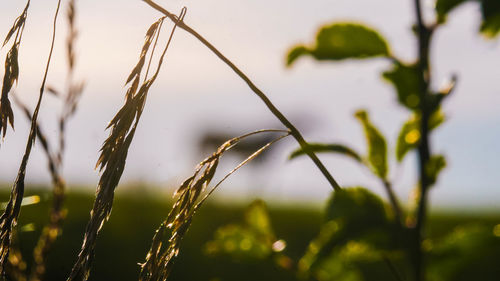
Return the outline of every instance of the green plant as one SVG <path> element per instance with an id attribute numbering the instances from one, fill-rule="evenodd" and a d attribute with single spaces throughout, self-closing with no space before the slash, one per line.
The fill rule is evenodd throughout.
<path id="1" fill-rule="evenodd" d="M 417 150 L 419 162 L 419 181 L 417 185 L 417 200 L 408 211 L 402 208 L 393 190 L 393 184 L 389 178 L 387 141 L 381 132 L 370 120 L 368 113 L 364 109 L 354 113 L 364 130 L 368 151 L 366 157 L 342 143 L 310 143 L 293 151 L 290 156 L 290 160 L 309 153 L 333 153 L 346 156 L 372 171 L 373 175 L 378 178 L 386 190 L 390 208 L 386 211 L 384 202 L 365 188 L 348 188 L 334 192 L 326 210 L 326 220 L 317 238 L 312 241 L 304 256 L 297 263 L 297 275 L 316 280 L 455 280 L 462 277 L 459 272 L 465 272 L 471 278 L 478 278 L 469 273 L 471 260 L 450 261 L 450 256 L 440 254 L 440 247 L 429 246 L 434 242 L 423 235 L 427 215 L 428 193 L 437 180 L 440 172 L 447 165 L 444 155 L 432 155 L 429 139 L 430 133 L 446 120 L 440 108 L 442 103 L 453 91 L 457 79 L 453 74 L 448 85 L 438 91 L 431 88 L 431 65 L 429 56 L 433 32 L 445 24 L 447 13 L 464 1 L 436 1 L 436 23 L 428 24 L 423 21 L 420 0 L 415 0 L 416 21 L 413 31 L 418 39 L 418 55 L 416 60 L 410 63 L 404 62 L 391 52 L 389 44 L 382 35 L 372 28 L 353 22 L 341 22 L 329 24 L 320 28 L 312 45 L 297 45 L 287 53 L 286 65 L 291 67 L 297 59 L 307 55 L 319 61 L 364 60 L 374 58 L 386 58 L 391 64 L 391 68 L 382 73 L 382 77 L 394 86 L 398 102 L 411 113 L 409 120 L 403 124 L 396 143 L 395 154 L 399 164 L 411 150 Z M 500 11 L 498 1 L 480 1 L 483 17 L 480 32 L 490 38 L 500 33 Z M 450 252 L 467 249 L 471 252 L 460 254 L 473 256 L 483 261 L 474 264 L 488 264 L 488 259 L 495 259 L 477 244 L 477 248 L 461 245 L 473 242 L 464 240 L 450 242 Z M 478 230 L 478 241 L 490 240 L 492 247 L 496 247 L 500 244 L 489 228 L 481 230 L 475 227 L 464 227 L 460 232 L 466 237 Z"/>
<path id="2" fill-rule="evenodd" d="M 398 102 L 411 112 L 411 116 L 401 129 L 396 146 L 396 161 L 401 162 L 407 153 L 415 148 L 418 152 L 419 166 L 419 180 L 417 184 L 418 196 L 415 210 L 409 210 L 410 214 L 404 214 L 392 189 L 392 185 L 388 177 L 387 142 L 380 132 L 370 121 L 366 111 L 358 111 L 355 115 L 364 128 L 368 146 L 368 154 L 366 158 L 359 157 L 354 150 L 341 144 L 313 144 L 306 148 L 307 151 L 339 153 L 349 156 L 370 169 L 382 182 L 387 192 L 398 228 L 394 228 L 397 234 L 405 236 L 397 240 L 403 241 L 410 237 L 400 248 L 405 250 L 412 273 L 406 274 L 415 280 L 426 280 L 426 260 L 422 244 L 425 238 L 423 234 L 427 214 L 428 194 L 431 187 L 437 180 L 439 172 L 447 165 L 444 155 L 433 155 L 429 138 L 431 131 L 444 122 L 446 118 L 440 109 L 441 104 L 452 92 L 457 78 L 453 75 L 448 86 L 438 90 L 432 89 L 431 85 L 432 75 L 430 57 L 432 37 L 435 31 L 445 24 L 448 13 L 454 8 L 467 1 L 440 0 L 436 2 L 436 21 L 432 23 L 424 22 L 420 0 L 414 0 L 416 20 L 413 30 L 418 40 L 418 54 L 414 62 L 408 63 L 404 62 L 391 52 L 388 44 L 381 34 L 373 29 L 357 23 L 335 23 L 322 27 L 317 35 L 315 45 L 311 46 L 296 46 L 288 53 L 287 60 L 288 67 L 301 56 L 309 55 L 318 60 L 336 61 L 350 59 L 367 59 L 377 57 L 385 58 L 391 62 L 392 67 L 381 75 L 395 87 Z M 480 1 L 483 20 L 479 31 L 490 38 L 500 33 L 500 5 L 498 1 Z M 303 153 L 304 149 L 300 147 L 292 154 L 292 158 Z M 366 213 L 366 217 L 374 214 Z M 339 208 L 332 204 L 334 209 Z"/>

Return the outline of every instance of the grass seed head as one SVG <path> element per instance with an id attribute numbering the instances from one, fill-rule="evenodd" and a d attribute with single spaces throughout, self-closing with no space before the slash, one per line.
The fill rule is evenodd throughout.
<path id="1" fill-rule="evenodd" d="M 220 146 L 213 154 L 206 158 L 198 164 L 193 175 L 186 179 L 173 194 L 177 199 L 167 217 L 155 233 L 151 247 L 146 257 L 146 261 L 141 266 L 140 281 L 161 280 L 166 280 L 171 272 L 174 261 L 180 250 L 180 243 L 187 232 L 192 221 L 194 214 L 209 195 L 230 175 L 245 164 L 249 162 L 275 142 L 289 135 L 289 131 L 271 130 L 261 130 L 228 140 Z M 270 131 L 274 132 L 278 131 L 286 133 L 257 150 L 238 166 L 230 172 L 209 191 L 203 196 L 204 192 L 208 187 L 214 176 L 221 158 L 223 154 L 243 139 L 249 136 L 256 134 Z M 162 238 L 162 236 L 168 236 L 168 238 Z"/>

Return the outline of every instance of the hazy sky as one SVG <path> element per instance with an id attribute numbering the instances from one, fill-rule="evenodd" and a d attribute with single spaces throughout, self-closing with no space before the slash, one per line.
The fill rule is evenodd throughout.
<path id="1" fill-rule="evenodd" d="M 311 42 L 318 26 L 337 21 L 359 21 L 379 30 L 388 39 L 393 53 L 409 61 L 415 57 L 415 39 L 410 30 L 414 17 L 410 0 L 374 1 L 365 0 L 261 1 L 189 1 L 173 0 L 159 2 L 176 14 L 183 5 L 189 7 L 185 21 L 210 41 L 246 73 L 292 121 L 297 122 L 309 141 L 344 142 L 365 153 L 364 134 L 352 115 L 357 108 L 368 108 L 374 123 L 380 127 L 393 147 L 401 124 L 408 118 L 409 113 L 397 105 L 392 87 L 380 79 L 380 72 L 389 68 L 389 64 L 382 60 L 318 63 L 308 59 L 300 59 L 291 70 L 284 67 L 284 55 L 293 44 Z M 190 174 L 196 163 L 203 158 L 196 146 L 198 133 L 213 130 L 225 130 L 238 134 L 266 127 L 280 128 L 279 124 L 241 80 L 200 43 L 182 30 L 177 30 L 159 79 L 150 92 L 143 117 L 130 151 L 122 182 L 144 181 L 171 188 Z M 446 154 L 449 164 L 431 194 L 434 205 L 496 207 L 500 201 L 500 176 L 498 169 L 500 126 L 500 69 L 500 46 L 498 40 L 486 40 L 477 34 L 480 18 L 478 5 L 467 4 L 453 12 L 447 26 L 437 31 L 432 50 L 433 78 L 435 89 L 455 72 L 459 77 L 459 84 L 452 97 L 445 102 L 444 110 L 450 119 L 432 136 L 433 152 Z M 68 144 L 64 173 L 69 184 L 82 184 L 94 187 L 99 176 L 94 167 L 100 146 L 107 135 L 103 128 L 123 103 L 125 79 L 137 60 L 145 31 L 160 15 L 139 0 L 78 1 L 78 75 L 88 83 L 77 114 L 68 126 Z M 329 195 L 330 187 L 307 158 L 287 162 L 286 156 L 296 145 L 291 139 L 278 146 L 272 160 L 263 167 L 251 167 L 236 175 L 221 188 L 219 195 L 261 196 L 286 200 L 321 200 Z M 49 48 L 52 16 L 57 1 L 33 1 L 31 6 L 20 53 L 20 84 L 15 90 L 22 99 L 32 106 L 35 102 Z M 0 182 L 10 183 L 14 181 L 28 133 L 28 123 L 16 112 L 16 131 L 10 129 L 0 148 Z M 329 155 L 321 155 L 334 177 L 344 186 L 363 185 L 382 193 L 382 187 L 369 173 L 348 160 Z M 391 173 L 398 193 L 404 202 L 414 185 L 416 156 L 412 153 L 399 168 L 392 162 Z M 64 56 L 65 18 L 61 16 L 55 55 L 48 81 L 51 86 L 64 87 L 65 60 Z M 48 134 L 56 132 L 56 119 L 60 104 L 55 98 L 47 95 L 43 100 L 40 121 Z M 0 33 L 5 35 L 24 5 L 23 1 L 4 1 L 0 6 Z M 28 182 L 44 183 L 49 181 L 42 152 L 36 149 L 30 162 L 27 175 Z M 426 1 L 427 15 L 431 19 L 432 1 Z M 229 157 L 226 171 L 239 159 Z M 1 59 L 5 58 L 7 47 L 0 51 Z M 162 38 L 165 43 L 169 23 Z"/>

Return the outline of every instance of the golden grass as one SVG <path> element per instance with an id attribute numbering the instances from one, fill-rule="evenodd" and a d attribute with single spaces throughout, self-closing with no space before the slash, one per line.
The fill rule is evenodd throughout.
<path id="1" fill-rule="evenodd" d="M 164 16 L 150 26 L 146 33 L 144 45 L 143 45 L 138 62 L 131 72 L 127 79 L 126 84 L 130 84 L 125 96 L 125 103 L 108 125 L 110 132 L 101 149 L 101 154 L 96 165 L 102 173 L 97 187 L 96 196 L 94 203 L 86 229 L 82 247 L 68 280 L 86 280 L 89 276 L 97 237 L 103 225 L 109 218 L 111 212 L 115 190 L 119 182 L 124 169 L 129 148 L 135 134 L 140 118 L 142 114 L 149 89 L 157 78 L 166 53 L 174 34 L 177 24 L 173 27 L 170 36 L 162 54 L 159 59 L 156 71 L 151 78 L 145 76 L 141 86 L 139 87 L 141 76 L 148 52 L 155 36 L 159 37 L 159 32 L 163 22 Z M 185 17 L 186 9 L 182 9 L 181 17 Z"/>
<path id="2" fill-rule="evenodd" d="M 151 247 L 146 257 L 146 261 L 141 266 L 141 271 L 139 280 L 143 281 L 160 280 L 166 280 L 172 269 L 173 263 L 179 252 L 181 242 L 189 227 L 196 212 L 210 195 L 214 192 L 221 183 L 237 170 L 257 156 L 274 143 L 289 135 L 289 131 L 279 130 L 260 130 L 237 137 L 231 139 L 222 144 L 215 153 L 208 157 L 198 164 L 193 175 L 184 181 L 175 192 L 174 195 L 177 199 L 167 217 L 157 230 L 153 238 Z M 279 132 L 286 133 L 268 143 L 256 151 L 227 174 L 209 191 L 203 196 L 201 196 L 207 189 L 215 174 L 220 160 L 224 153 L 244 139 L 250 136 L 268 132 Z"/>
<path id="3" fill-rule="evenodd" d="M 58 0 L 53 25 L 53 32 L 50 50 L 40 90 L 38 101 L 31 120 L 31 127 L 25 151 L 18 173 L 17 177 L 12 188 L 11 195 L 8 203 L 4 212 L 0 218 L 0 272 L 5 273 L 5 266 L 9 253 L 13 227 L 16 226 L 21 207 L 21 204 L 24 192 L 24 182 L 26 170 L 32 147 L 36 137 L 37 118 L 44 92 L 49 69 L 55 42 L 57 21 L 61 0 Z M 18 32 L 22 33 L 22 29 Z"/>
<path id="4" fill-rule="evenodd" d="M 16 18 L 12 27 L 8 33 L 2 45 L 3 48 L 10 40 L 14 34 L 16 34 L 12 46 L 6 55 L 5 70 L 2 87 L 2 93 L 0 97 L 0 131 L 2 138 L 5 137 L 7 128 L 9 123 L 13 129 L 14 127 L 14 116 L 9 98 L 9 93 L 13 87 L 14 83 L 18 81 L 19 73 L 18 55 L 24 29 L 28 10 L 30 4 L 30 0 L 28 0 L 24 9 L 20 16 Z"/>

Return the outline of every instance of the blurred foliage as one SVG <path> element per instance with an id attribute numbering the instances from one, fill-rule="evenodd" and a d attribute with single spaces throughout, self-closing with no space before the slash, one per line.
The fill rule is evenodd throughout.
<path id="1" fill-rule="evenodd" d="M 500 228 L 500 225 L 490 227 L 483 225 L 471 224 L 457 227 L 452 232 L 443 238 L 435 240 L 431 239 L 424 241 L 424 246 L 428 253 L 429 276 L 428 280 L 433 281 L 444 281 L 451 280 L 455 281 L 476 280 L 500 280 L 500 268 L 499 264 L 500 256 L 500 231 L 496 230 Z"/>
<path id="2" fill-rule="evenodd" d="M 479 2 L 481 8 L 482 18 L 482 22 L 480 28 L 481 33 L 482 33 L 488 37 L 493 37 L 499 34 L 500 30 L 500 1 L 496 0 L 437 0 L 436 7 L 437 19 L 439 23 L 444 23 L 446 20 L 448 14 L 455 8 L 466 2 Z"/>
<path id="3" fill-rule="evenodd" d="M 308 150 L 317 153 L 333 153 L 343 155 L 355 160 L 357 162 L 365 165 L 372 170 L 375 175 L 383 180 L 386 180 L 388 172 L 387 147 L 385 138 L 379 130 L 370 121 L 368 114 L 365 110 L 360 110 L 355 113 L 355 116 L 360 122 L 363 127 L 367 143 L 368 151 L 368 155 L 363 157 L 353 149 L 343 144 L 336 144 L 310 143 L 304 148 L 297 148 L 290 154 L 289 159 L 291 160 L 301 155 L 305 155 Z"/>
<path id="4" fill-rule="evenodd" d="M 392 69 L 383 73 L 383 77 L 388 81 L 393 84 L 395 88 L 397 93 L 398 101 L 404 106 L 412 110 L 416 109 L 420 103 L 420 98 L 418 93 L 419 89 L 418 84 L 418 69 L 416 64 L 404 64 L 398 61 L 394 61 L 392 65 Z"/>
<path id="5" fill-rule="evenodd" d="M 389 253 L 376 249 L 370 244 L 365 242 L 349 241 L 349 242 L 335 250 L 332 254 L 325 258 L 314 272 L 314 279 L 321 281 L 334 280 L 345 281 L 368 280 L 378 281 L 379 280 L 401 280 L 393 274 L 400 274 L 393 271 L 391 266 L 394 266 L 394 261 L 400 259 L 399 253 Z"/>
<path id="6" fill-rule="evenodd" d="M 339 144 L 330 144 L 314 143 L 310 143 L 305 146 L 305 150 L 301 147 L 298 148 L 291 153 L 289 157 L 290 160 L 295 158 L 299 156 L 306 155 L 307 151 L 311 151 L 315 153 L 334 153 L 342 155 L 349 157 L 354 160 L 361 163 L 363 161 L 360 155 L 352 149 L 345 145 Z"/>
<path id="7" fill-rule="evenodd" d="M 404 123 L 399 133 L 396 145 L 396 158 L 398 162 L 402 161 L 407 153 L 413 149 L 417 148 L 421 136 L 420 135 L 420 114 L 414 113 L 409 120 Z M 439 110 L 434 112 L 431 116 L 429 120 L 429 130 L 432 130 L 436 128 L 446 120 L 445 115 Z"/>
<path id="8" fill-rule="evenodd" d="M 432 155 L 427 164 L 426 168 L 426 172 L 429 179 L 429 184 L 432 185 L 436 183 L 439 174 L 446 166 L 447 165 L 445 157 L 442 155 Z"/>
<path id="9" fill-rule="evenodd" d="M 481 0 L 481 9 L 483 17 L 483 21 L 480 29 L 482 33 L 489 37 L 494 37 L 500 33 L 500 1 L 496 0 Z"/>
<path id="10" fill-rule="evenodd" d="M 326 208 L 326 218 L 316 238 L 312 240 L 297 266 L 298 276 L 306 280 L 350 280 L 412 280 L 414 267 L 418 267 L 415 262 L 415 250 L 420 240 L 410 240 L 420 236 L 413 234 L 415 219 L 400 208 L 388 176 L 388 156 L 386 139 L 371 121 L 366 110 L 359 110 L 354 114 L 363 126 L 368 148 L 366 160 L 348 146 L 337 144 L 312 143 L 305 149 L 296 149 L 290 156 L 290 160 L 309 151 L 334 153 L 347 156 L 367 166 L 382 180 L 391 204 L 386 204 L 376 195 L 363 188 L 349 188 L 334 193 Z M 418 61 L 404 63 L 389 51 L 388 44 L 377 31 L 359 24 L 341 22 L 328 25 L 319 29 L 314 47 L 297 45 L 288 53 L 287 66 L 291 66 L 296 59 L 308 54 L 318 61 L 328 60 L 333 61 L 384 57 L 390 61 L 390 69 L 382 73 L 382 77 L 393 86 L 399 103 L 411 112 L 411 116 L 402 126 L 396 142 L 396 159 L 399 164 L 409 152 L 418 147 L 424 134 L 428 134 L 447 119 L 441 109 L 442 102 L 448 97 L 455 87 L 456 77 L 452 76 L 449 85 L 438 91 L 432 89 L 429 76 L 430 66 Z M 495 225 L 459 226 L 449 234 L 450 227 L 441 229 L 448 234 L 437 237 L 432 235 L 422 242 L 428 268 L 426 280 L 436 281 L 453 280 L 500 280 L 499 251 L 500 224 Z M 433 31 L 446 21 L 446 17 L 453 9 L 466 2 L 479 2 L 481 6 L 482 20 L 480 32 L 490 38 L 500 33 L 500 0 L 437 0 L 435 8 L 437 23 L 429 25 L 415 33 L 423 44 L 420 51 L 428 53 Z M 441 171 L 447 166 L 444 155 L 431 155 L 424 167 L 430 185 L 435 184 Z M 400 224 L 398 217 L 402 217 L 402 221 L 407 221 L 408 225 Z M 423 119 L 427 124 L 427 130 L 422 129 Z M 425 146 L 422 153 L 430 154 Z M 416 232 L 423 229 L 417 224 Z M 427 59 L 425 55 L 420 55 L 420 59 Z M 424 216 L 417 219 L 425 219 L 425 211 Z"/>
<path id="11" fill-rule="evenodd" d="M 360 59 L 378 57 L 386 57 L 390 55 L 389 47 L 386 41 L 379 33 L 372 29 L 363 25 L 355 23 L 336 23 L 331 25 L 325 26 L 320 29 L 316 37 L 315 46 L 309 47 L 301 45 L 293 47 L 287 56 L 287 65 L 290 66 L 300 57 L 306 55 L 310 55 L 319 60 L 333 60 L 356 59 Z"/>
<path id="12" fill-rule="evenodd" d="M 276 241 L 272 228 L 268 212 L 264 202 L 260 200 L 256 200 L 250 205 L 245 212 L 244 225 L 239 225 L 231 224 L 217 229 L 214 240 L 208 242 L 205 247 L 205 253 L 212 256 L 223 254 L 227 254 L 236 259 L 263 259 L 269 257 L 273 251 L 273 245 Z"/>
<path id="13" fill-rule="evenodd" d="M 435 10 L 436 8 L 437 18 L 438 22 L 443 23 L 445 22 L 448 13 L 452 10 L 457 7 L 461 4 L 467 1 L 468 0 L 437 0 L 436 3 Z"/>
<path id="14" fill-rule="evenodd" d="M 363 188 L 349 188 L 333 193 L 326 207 L 324 220 L 316 237 L 312 239 L 304 254 L 297 262 L 295 277 L 280 280 L 315 280 L 322 281 L 337 280 L 341 281 L 410 280 L 410 262 L 405 251 L 408 246 L 410 233 L 400 228 L 392 219 L 389 208 L 378 196 Z M 497 262 L 500 257 L 500 229 L 499 218 L 488 223 L 476 221 L 472 226 L 452 226 L 465 222 L 457 218 L 443 217 L 438 222 L 430 224 L 432 237 L 425 240 L 422 245 L 426 253 L 429 266 L 428 281 L 478 280 L 498 280 L 500 273 Z M 263 256 L 258 256 L 249 248 L 244 252 L 232 247 L 231 251 L 225 251 L 223 245 L 229 241 L 233 241 L 235 246 L 242 242 L 241 236 L 251 241 L 259 232 L 273 240 L 270 220 L 261 201 L 256 201 L 247 208 L 243 226 L 237 226 L 240 235 L 234 240 L 234 235 L 220 236 L 220 232 L 236 226 L 232 224 L 219 228 L 216 233 L 216 241 L 225 253 L 232 257 L 231 263 L 245 264 L 254 267 L 256 257 L 272 264 L 270 259 Z M 257 224 L 252 223 L 249 219 L 249 213 L 253 215 Z M 267 243 L 267 255 L 272 251 L 271 243 Z M 272 280 L 262 275 L 258 280 Z M 433 230 L 434 225 L 442 227 L 437 231 Z M 446 230 L 455 228 L 451 233 L 446 234 Z M 241 259 L 243 254 L 247 259 Z M 288 267 L 292 271 L 295 267 Z"/>
<path id="15" fill-rule="evenodd" d="M 306 253 L 299 262 L 299 273 L 305 276 L 311 276 L 316 280 L 394 280 L 393 263 L 405 264 L 404 246 L 406 241 L 399 241 L 399 231 L 402 231 L 387 213 L 389 209 L 379 197 L 366 189 L 359 188 L 348 188 L 333 194 L 327 205 L 326 214 L 326 221 L 323 225 L 318 236 L 311 242 Z"/>
<path id="16" fill-rule="evenodd" d="M 367 112 L 363 110 L 360 110 L 355 113 L 355 117 L 360 121 L 364 129 L 365 135 L 367 141 L 368 149 L 368 159 L 369 165 L 372 170 L 378 177 L 382 179 L 386 179 L 388 171 L 387 150 L 387 146 L 386 141 L 384 137 L 376 127 L 372 124 L 370 120 Z"/>
<path id="17" fill-rule="evenodd" d="M 500 258 L 499 242 L 500 232 L 500 214 L 481 214 L 439 213 L 431 216 L 429 220 L 429 240 L 423 243 L 429 253 L 429 281 L 453 280 L 497 280 L 499 276 L 497 262 Z M 89 280 L 137 280 L 139 269 L 137 262 L 142 260 L 150 245 L 151 234 L 170 208 L 169 195 L 161 195 L 137 186 L 133 193 L 120 192 L 117 196 L 109 224 L 104 227 L 96 248 L 95 267 Z M 205 247 L 220 227 L 243 220 L 242 226 L 247 226 L 246 209 L 240 204 L 220 205 L 209 204 L 203 207 L 195 218 L 191 229 L 187 235 L 170 280 L 216 280 L 225 281 L 238 280 L 249 281 L 302 280 L 297 273 L 285 269 L 272 258 L 260 259 L 235 259 L 228 255 L 203 255 Z M 386 233 L 377 234 L 376 228 L 392 227 L 392 222 L 384 204 L 370 192 L 359 188 L 354 188 L 337 197 L 332 196 L 327 206 L 332 209 L 334 203 L 351 210 L 348 216 L 360 220 L 366 214 L 370 219 L 372 227 L 368 228 L 361 224 L 357 236 L 348 237 L 347 241 L 343 241 L 319 263 L 313 276 L 322 276 L 324 270 L 332 277 L 336 270 L 344 275 L 341 280 L 366 280 L 368 272 L 373 272 L 374 276 L 385 276 L 377 280 L 395 280 L 382 254 L 398 269 L 404 268 L 404 260 L 393 247 L 385 247 Z M 331 214 L 326 219 L 320 210 L 298 206 L 276 207 L 270 205 L 267 212 L 271 228 L 275 235 L 286 242 L 286 249 L 282 252 L 295 262 L 306 258 L 305 252 L 309 253 L 312 243 L 322 237 L 339 237 L 337 233 L 343 231 L 337 221 L 345 221 L 346 217 L 340 215 L 340 210 L 330 210 Z M 80 242 L 94 197 L 92 193 L 81 193 L 73 191 L 68 194 L 67 203 L 70 207 L 63 231 L 48 258 L 47 280 L 64 280 L 69 272 L 80 247 Z M 40 203 L 25 206 L 19 224 L 23 229 L 19 234 L 18 245 L 30 268 L 32 250 L 43 226 L 47 222 L 50 203 L 48 192 L 33 191 L 29 186 L 26 197 L 37 193 L 41 199 Z M 0 194 L 2 202 L 8 200 L 8 190 Z M 371 212 L 363 213 L 362 208 L 366 204 Z M 462 230 L 467 230 L 467 235 L 459 236 Z M 471 228 L 460 225 L 476 225 Z M 451 234 L 449 229 L 455 229 Z"/>

